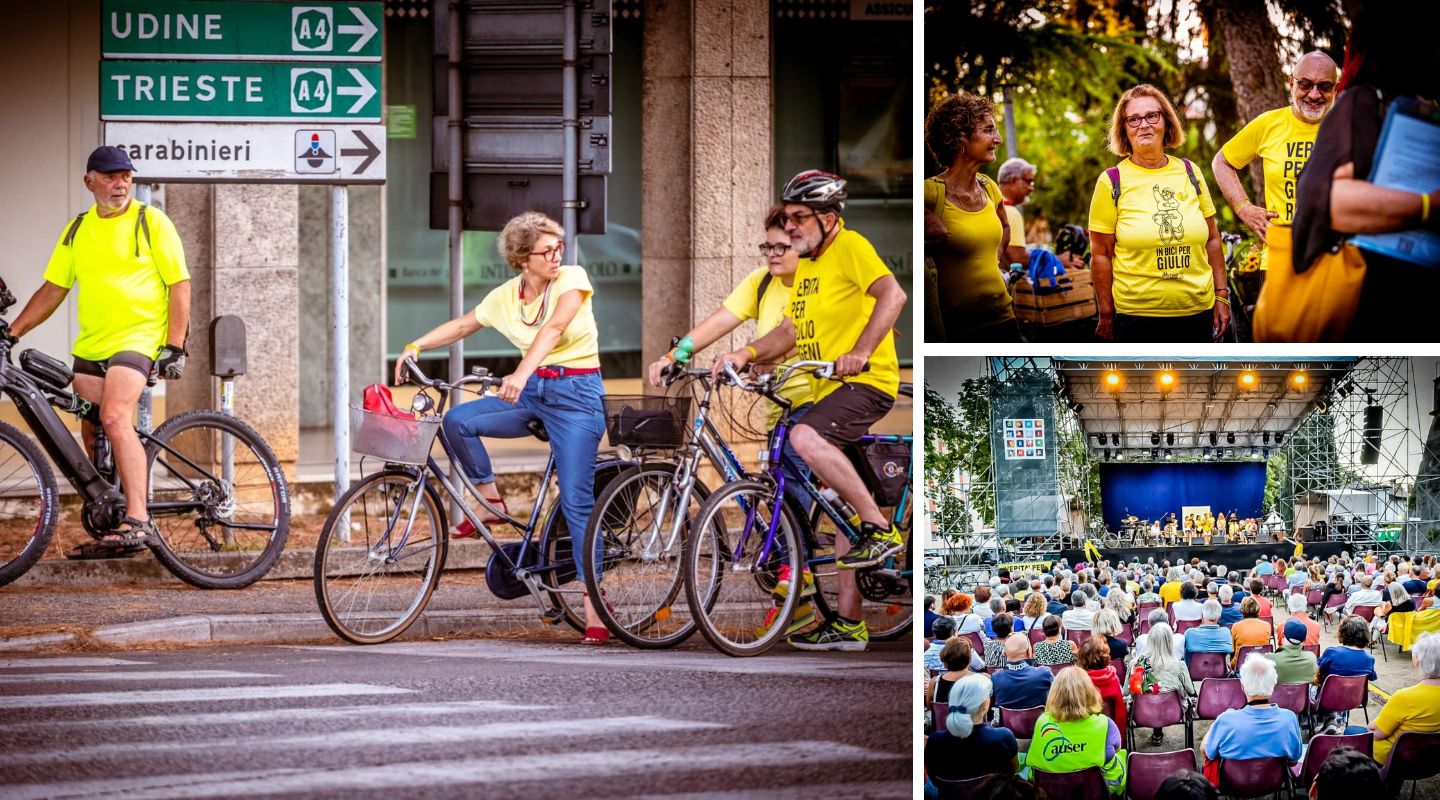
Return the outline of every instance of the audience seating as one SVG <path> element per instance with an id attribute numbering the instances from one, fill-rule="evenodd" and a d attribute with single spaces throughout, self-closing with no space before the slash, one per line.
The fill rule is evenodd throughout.
<path id="1" fill-rule="evenodd" d="M 1265 645 L 1257 645 L 1243 646 L 1238 649 L 1235 658 L 1235 665 L 1237 670 L 1244 662 L 1245 658 L 1252 653 L 1273 653 L 1274 649 L 1272 645 L 1267 644 Z"/>
<path id="2" fill-rule="evenodd" d="M 1033 645 L 1042 641 L 1045 639 L 1045 634 L 1043 630 L 1043 627 L 1038 624 L 1028 632 L 1028 636 L 1031 643 Z"/>
<path id="3" fill-rule="evenodd" d="M 1197 627 L 1201 624 L 1201 620 L 1186 620 L 1184 621 L 1173 622 L 1172 627 L 1173 632 L 1179 635 L 1193 628 Z"/>
<path id="4" fill-rule="evenodd" d="M 1408 731 L 1399 734 L 1385 763 L 1381 769 L 1381 780 L 1398 792 L 1406 781 L 1413 781 L 1410 800 L 1414 800 L 1416 782 L 1440 775 L 1440 732 L 1428 733 Z"/>
<path id="5" fill-rule="evenodd" d="M 1366 722 L 1369 722 L 1366 698 L 1368 679 L 1364 676 L 1356 676 L 1352 677 L 1329 675 L 1323 681 L 1312 710 L 1312 728 L 1326 714 L 1336 712 L 1347 712 L 1359 707 L 1365 711 Z"/>
<path id="6" fill-rule="evenodd" d="M 1072 664 L 1059 664 L 1045 665 L 1052 673 L 1052 675 L 1057 675 L 1062 670 L 1070 666 L 1074 666 L 1073 662 Z"/>
<path id="7" fill-rule="evenodd" d="M 1067 800 L 1108 800 L 1108 791 L 1101 769 L 1097 767 L 1091 767 L 1078 772 L 1064 773 L 1049 773 L 1037 769 L 1033 771 L 1035 783 L 1051 797 Z"/>
<path id="8" fill-rule="evenodd" d="M 1287 760 L 1283 757 L 1221 760 L 1219 793 L 1232 798 L 1253 798 L 1285 791 L 1289 786 L 1290 772 Z"/>
<path id="9" fill-rule="evenodd" d="M 1180 751 L 1152 753 L 1129 752 L 1127 794 L 1131 800 L 1153 800 L 1161 784 L 1169 776 L 1181 770 L 1196 770 L 1196 751 L 1192 748 L 1188 747 Z"/>
<path id="10" fill-rule="evenodd" d="M 1309 742 L 1302 762 L 1291 768 L 1292 779 L 1297 787 L 1303 790 L 1308 790 L 1318 773 L 1321 766 L 1332 750 L 1342 746 L 1351 747 L 1373 757 L 1373 733 L 1366 732 L 1361 734 L 1341 735 L 1316 735 Z"/>
<path id="11" fill-rule="evenodd" d="M 1129 750 L 1134 753 L 1136 749 L 1135 728 L 1162 728 L 1180 724 L 1185 725 L 1186 743 L 1187 747 L 1193 747 L 1193 727 L 1190 721 L 1187 704 L 1177 691 L 1171 690 L 1157 693 L 1134 695 L 1128 719 Z"/>
<path id="12" fill-rule="evenodd" d="M 1201 684 L 1194 718 L 1198 720 L 1216 720 L 1223 711 L 1231 708 L 1240 709 L 1246 705 L 1246 696 L 1238 678 L 1209 678 Z"/>
<path id="13" fill-rule="evenodd" d="M 1003 707 L 999 708 L 1000 725 L 1013 733 L 1017 739 L 1029 739 L 1033 737 L 1036 722 L 1044 710 L 1044 705 L 1031 708 L 1021 709 L 1012 709 Z"/>
<path id="14" fill-rule="evenodd" d="M 1271 698 L 1272 702 L 1279 707 L 1289 709 L 1302 719 L 1308 711 L 1309 703 L 1309 688 L 1311 684 L 1276 684 Z"/>
<path id="15" fill-rule="evenodd" d="M 945 779 L 934 776 L 929 776 L 930 781 L 936 786 L 940 800 L 969 800 L 973 797 L 981 782 L 991 776 L 987 775 L 969 779 Z"/>
<path id="16" fill-rule="evenodd" d="M 1316 656 L 1318 662 L 1321 652 L 1321 647 L 1318 643 L 1314 645 L 1303 645 L 1302 648 Z"/>
<path id="17" fill-rule="evenodd" d="M 1121 731 L 1123 736 L 1123 729 L 1118 718 L 1117 698 L 1114 696 L 1106 696 L 1102 698 L 1102 714 L 1116 723 L 1117 731 Z"/>
<path id="18" fill-rule="evenodd" d="M 1137 606 L 1136 615 L 1136 621 L 1139 622 L 1145 621 L 1148 617 L 1150 612 L 1161 607 L 1161 603 L 1142 603 Z"/>
<path id="19" fill-rule="evenodd" d="M 1191 652 L 1188 657 L 1188 669 L 1192 681 L 1198 681 L 1208 678 L 1222 678 L 1227 676 L 1229 672 L 1228 661 L 1231 655 L 1224 653 L 1213 653 Z"/>
<path id="20" fill-rule="evenodd" d="M 962 635 L 966 638 L 969 639 L 973 650 L 983 661 L 984 655 L 984 639 L 983 634 L 976 632 L 971 632 Z"/>
<path id="21" fill-rule="evenodd" d="M 1092 631 L 1088 630 L 1075 630 L 1077 631 L 1065 630 L 1065 639 L 1076 643 L 1077 646 L 1082 646 L 1094 635 Z"/>
<path id="22" fill-rule="evenodd" d="M 1112 659 L 1110 663 L 1111 667 L 1115 670 L 1116 676 L 1123 686 L 1128 684 L 1128 677 L 1126 671 L 1125 659 Z"/>
<path id="23" fill-rule="evenodd" d="M 949 712 L 949 706 L 948 702 L 932 702 L 931 707 L 936 731 L 945 729 L 945 722 Z"/>
<path id="24" fill-rule="evenodd" d="M 1321 611 L 1328 611 L 1335 608 L 1343 607 L 1348 598 L 1342 592 L 1331 596 Z M 1328 623 L 1329 619 L 1328 615 L 1322 613 L 1321 623 L 1325 624 L 1327 631 L 1329 627 Z"/>

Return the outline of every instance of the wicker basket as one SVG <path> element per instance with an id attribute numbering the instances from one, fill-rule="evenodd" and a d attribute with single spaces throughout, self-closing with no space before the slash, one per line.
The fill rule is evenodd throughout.
<path id="1" fill-rule="evenodd" d="M 426 419 L 415 419 L 368 411 L 361 406 L 351 404 L 351 452 L 358 454 L 378 458 L 390 463 L 424 465 L 428 460 L 432 444 L 441 424 L 440 418 Z"/>
<path id="2" fill-rule="evenodd" d="M 673 448 L 683 445 L 689 429 L 691 397 L 682 395 L 671 397 L 655 395 L 606 395 L 603 399 L 608 437 L 611 446 L 625 446 L 633 448 Z"/>

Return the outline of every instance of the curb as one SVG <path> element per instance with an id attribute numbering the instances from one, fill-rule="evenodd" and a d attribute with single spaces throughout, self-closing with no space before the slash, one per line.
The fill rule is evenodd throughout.
<path id="1" fill-rule="evenodd" d="M 330 629 L 320 614 L 316 612 L 243 615 L 191 615 L 104 626 L 78 631 L 22 636 L 0 640 L 0 652 L 29 652 L 56 648 L 88 650 L 154 645 L 344 643 Z M 531 625 L 538 631 L 548 630 L 539 623 L 537 610 L 527 609 L 436 611 L 424 613 L 397 641 L 442 637 L 446 638 L 515 631 L 518 624 Z M 554 629 L 569 630 L 562 622 Z"/>

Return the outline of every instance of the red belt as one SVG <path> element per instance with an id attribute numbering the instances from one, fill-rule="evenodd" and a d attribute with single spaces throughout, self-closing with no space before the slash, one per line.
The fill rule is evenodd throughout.
<path id="1" fill-rule="evenodd" d="M 576 368 L 553 366 L 543 366 L 536 369 L 535 375 L 541 378 L 551 379 L 600 373 L 600 368 Z"/>

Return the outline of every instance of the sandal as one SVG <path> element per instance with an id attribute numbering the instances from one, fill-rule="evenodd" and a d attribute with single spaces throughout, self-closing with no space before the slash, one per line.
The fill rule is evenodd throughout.
<path id="1" fill-rule="evenodd" d="M 449 528 L 449 536 L 454 539 L 463 539 L 480 538 L 477 530 L 469 519 L 462 519 L 460 523 Z M 496 497 L 492 498 L 488 497 L 484 499 L 499 507 L 504 514 L 509 515 L 508 506 L 503 498 Z M 502 518 L 487 519 L 482 523 L 488 528 L 493 528 L 497 526 L 508 524 L 509 520 Z"/>
<path id="2" fill-rule="evenodd" d="M 158 534 L 151 520 L 142 521 L 129 517 L 124 517 L 121 521 L 121 525 L 125 527 L 107 533 L 100 539 L 100 543 L 116 548 L 127 548 L 144 547 L 149 539 L 158 538 Z"/>
<path id="3" fill-rule="evenodd" d="M 607 643 L 610 637 L 610 631 L 604 626 L 593 627 L 587 626 L 580 643 L 588 645 L 602 645 Z M 588 591 L 582 593 L 582 597 L 588 601 L 589 596 Z"/>

